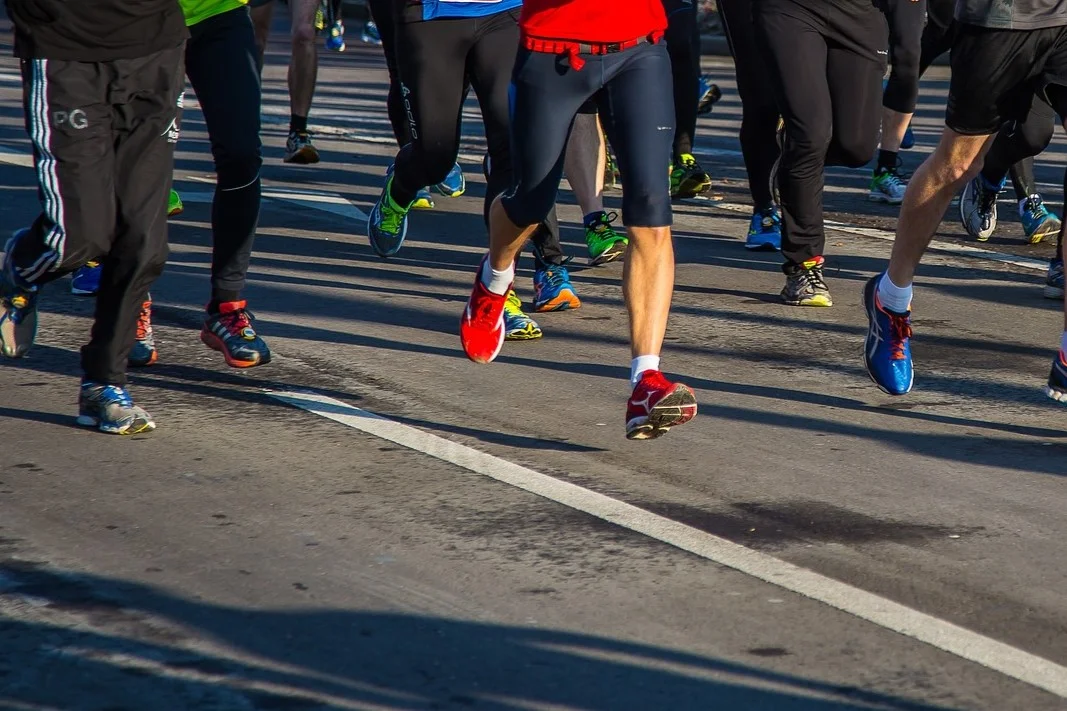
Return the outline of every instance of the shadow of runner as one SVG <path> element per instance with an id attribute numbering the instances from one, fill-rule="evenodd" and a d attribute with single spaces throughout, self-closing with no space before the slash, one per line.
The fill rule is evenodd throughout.
<path id="1" fill-rule="evenodd" d="M 786 711 L 839 711 L 870 709 L 901 711 L 946 711 L 949 707 L 933 706 L 856 687 L 835 685 L 715 658 L 586 634 L 405 614 L 347 610 L 255 610 L 220 606 L 182 598 L 153 587 L 8 560 L 0 563 L 0 630 L 6 643 L 0 649 L 0 703 L 114 711 L 159 709 L 340 709 L 363 708 L 410 709 L 490 708 L 495 709 L 568 708 L 620 711 L 707 709 Z M 748 651 L 757 657 L 789 655 L 788 649 L 764 648 Z M 28 600 L 47 614 L 25 614 Z"/>

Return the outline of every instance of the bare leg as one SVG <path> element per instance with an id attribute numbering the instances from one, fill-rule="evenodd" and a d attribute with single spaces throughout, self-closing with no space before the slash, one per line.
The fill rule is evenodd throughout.
<path id="1" fill-rule="evenodd" d="M 489 215 L 490 256 L 489 260 L 492 268 L 498 271 L 506 271 L 512 267 L 519 255 L 523 246 L 537 228 L 537 224 L 521 227 L 514 224 L 507 215 L 498 196 L 491 205 Z"/>
<path id="2" fill-rule="evenodd" d="M 912 118 L 913 114 L 905 114 L 883 107 L 882 114 L 882 128 L 880 149 L 887 151 L 899 152 L 901 143 Z"/>
<path id="3" fill-rule="evenodd" d="M 946 127 L 935 151 L 917 170 L 910 181 L 902 204 L 888 271 L 892 283 L 902 287 L 912 284 L 915 272 L 953 197 L 981 168 L 984 157 L 995 136 L 964 136 Z"/>
<path id="4" fill-rule="evenodd" d="M 623 271 L 623 287 L 630 323 L 632 357 L 660 354 L 665 333 L 673 293 L 675 273 L 674 251 L 669 227 L 650 228 L 628 228 L 629 244 Z"/>
<path id="5" fill-rule="evenodd" d="M 315 13 L 319 5 L 318 0 L 289 0 L 292 18 L 291 49 L 291 57 L 288 74 L 291 111 L 293 115 L 306 118 L 309 114 L 314 94 L 317 76 L 317 61 L 318 57 L 314 24 Z"/>
<path id="6" fill-rule="evenodd" d="M 262 72 L 265 56 L 265 51 L 269 38 L 273 15 L 274 1 L 258 6 L 250 8 L 250 13 L 254 29 L 255 39 L 258 55 L 258 64 L 260 72 Z"/>
<path id="7" fill-rule="evenodd" d="M 579 113 L 575 117 L 565 155 L 565 172 L 584 216 L 604 210 L 603 201 L 604 176 L 606 165 L 606 141 L 597 114 Z"/>

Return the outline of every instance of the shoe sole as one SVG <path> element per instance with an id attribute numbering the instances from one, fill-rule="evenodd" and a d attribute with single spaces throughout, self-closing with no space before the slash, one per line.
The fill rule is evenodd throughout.
<path id="1" fill-rule="evenodd" d="M 208 347 L 213 350 L 220 352 L 223 356 L 227 365 L 231 367 L 244 369 L 268 364 L 272 358 L 269 353 L 261 357 L 254 361 L 244 361 L 233 358 L 220 339 L 212 333 L 206 333 L 201 331 L 201 341 Z"/>
<path id="2" fill-rule="evenodd" d="M 155 364 L 158 360 L 158 351 L 153 351 L 151 356 L 148 361 L 144 362 L 128 359 L 128 365 L 131 367 L 143 368 L 144 367 L 149 367 Z"/>
<path id="3" fill-rule="evenodd" d="M 283 160 L 284 163 L 292 164 L 307 165 L 319 163 L 321 159 L 316 149 L 309 147 L 305 147 L 294 153 L 286 156 Z"/>
<path id="4" fill-rule="evenodd" d="M 751 243 L 746 241 L 745 248 L 752 251 L 780 251 L 780 246 L 771 241 L 767 241 L 758 243 Z"/>
<path id="5" fill-rule="evenodd" d="M 535 303 L 534 308 L 535 312 L 541 313 L 545 313 L 568 310 L 574 310 L 580 308 L 581 303 L 576 295 L 572 294 L 568 296 L 559 296 L 549 302 L 539 305 Z"/>
<path id="6" fill-rule="evenodd" d="M 1059 233 L 1061 228 L 1060 224 L 1054 220 L 1047 220 L 1036 232 L 1028 237 L 1030 245 L 1040 244 L 1045 239 Z"/>
<path id="7" fill-rule="evenodd" d="M 1046 385 L 1044 389 L 1046 395 L 1051 399 L 1064 405 L 1067 405 L 1067 392 L 1062 391 Z"/>
<path id="8" fill-rule="evenodd" d="M 104 433 L 122 435 L 133 435 L 156 430 L 156 424 L 151 420 L 138 423 L 136 422 L 124 427 L 112 427 L 101 424 L 100 419 L 87 415 L 80 415 L 76 418 L 76 422 L 79 426 L 95 428 Z"/>
<path id="9" fill-rule="evenodd" d="M 794 306 L 811 307 L 824 308 L 833 306 L 833 301 L 829 296 L 823 297 L 820 296 L 809 299 L 799 300 L 790 300 L 783 298 L 783 302 L 787 305 Z"/>
<path id="10" fill-rule="evenodd" d="M 543 331 L 531 332 L 533 333 L 523 332 L 505 333 L 505 341 L 523 341 L 536 340 L 543 337 Z"/>
<path id="11" fill-rule="evenodd" d="M 889 390 L 882 385 L 875 377 L 870 365 L 868 354 L 870 349 L 869 343 L 871 335 L 871 324 L 876 316 L 871 312 L 874 309 L 873 296 L 868 304 L 867 287 L 865 285 L 862 297 L 866 314 L 868 318 L 868 332 L 865 338 L 863 353 L 863 360 L 866 372 L 873 383 L 885 394 L 896 397 L 907 394 L 911 391 L 914 380 L 914 370 L 912 373 L 907 389 L 902 393 L 896 393 Z"/>
<path id="12" fill-rule="evenodd" d="M 179 207 L 168 211 L 168 218 L 177 216 L 181 215 L 184 211 L 184 207 Z"/>
<path id="13" fill-rule="evenodd" d="M 870 193 L 868 196 L 868 201 L 871 202 L 893 205 L 899 205 L 903 203 L 903 198 L 893 198 L 879 194 Z"/>
<path id="14" fill-rule="evenodd" d="M 657 438 L 665 434 L 672 428 L 687 423 L 697 415 L 697 403 L 694 392 L 686 385 L 677 382 L 670 392 L 661 399 L 651 410 L 646 420 L 638 425 L 628 425 L 626 436 L 628 440 L 647 440 Z"/>
<path id="15" fill-rule="evenodd" d="M 711 182 L 709 179 L 706 183 L 702 182 L 694 186 L 681 186 L 677 192 L 671 195 L 671 200 L 681 200 L 692 199 L 710 191 L 712 186 Z"/>
<path id="16" fill-rule="evenodd" d="M 625 243 L 620 242 L 615 245 L 622 245 L 609 247 L 605 252 L 598 256 L 590 259 L 590 264 L 594 267 L 614 261 L 621 257 L 625 254 L 627 247 Z"/>
<path id="17" fill-rule="evenodd" d="M 1065 290 L 1062 288 L 1046 285 L 1043 290 L 1043 296 L 1048 299 L 1059 300 L 1063 300 L 1065 297 Z"/>

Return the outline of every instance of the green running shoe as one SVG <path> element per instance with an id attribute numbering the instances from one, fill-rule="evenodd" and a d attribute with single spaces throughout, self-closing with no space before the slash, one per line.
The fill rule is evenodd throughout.
<path id="1" fill-rule="evenodd" d="M 585 236 L 589 253 L 590 263 L 595 266 L 615 260 L 624 254 L 628 245 L 628 239 L 625 234 L 615 230 L 612 223 L 618 218 L 618 213 L 601 211 L 590 215 L 585 219 Z"/>

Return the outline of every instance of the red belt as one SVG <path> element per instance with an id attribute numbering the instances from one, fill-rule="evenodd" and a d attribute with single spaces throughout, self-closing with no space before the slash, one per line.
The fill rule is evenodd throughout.
<path id="1" fill-rule="evenodd" d="M 553 54 L 567 55 L 571 66 L 575 71 L 580 71 L 586 62 L 578 55 L 582 54 L 601 55 L 617 53 L 645 43 L 655 44 L 662 38 L 663 32 L 657 31 L 645 36 L 631 40 L 613 43 L 582 43 L 566 41 L 545 40 L 529 37 L 524 38 L 524 47 L 529 51 Z"/>

